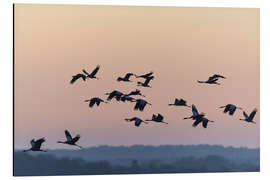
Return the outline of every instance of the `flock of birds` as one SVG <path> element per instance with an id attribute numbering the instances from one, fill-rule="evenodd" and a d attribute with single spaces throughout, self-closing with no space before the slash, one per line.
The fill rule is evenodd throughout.
<path id="1" fill-rule="evenodd" d="M 146 105 L 152 105 L 144 99 L 145 95 L 143 95 L 139 89 L 134 90 L 127 94 L 126 94 L 117 90 L 112 90 L 114 91 L 104 94 L 108 96 L 106 101 L 99 97 L 94 97 L 84 101 L 89 103 L 89 107 L 93 109 L 94 105 L 98 106 L 102 103 L 107 103 L 113 99 L 124 102 L 128 101 L 131 102 L 135 102 L 134 110 L 143 111 Z M 201 112 L 201 114 L 193 103 L 190 107 L 185 100 L 176 98 L 173 104 L 167 104 L 170 106 L 183 106 L 191 108 L 192 114 L 191 116 L 183 118 L 184 120 L 189 119 L 194 120 L 192 126 L 195 127 L 202 123 L 202 127 L 207 128 L 208 122 L 214 122 L 214 121 L 207 119 L 205 113 Z M 142 79 L 145 81 L 138 81 L 137 86 L 152 88 L 149 84 L 154 78 L 152 70 L 151 72 L 141 75 L 137 75 L 133 73 L 128 73 L 123 77 L 118 77 L 116 81 L 133 82 L 129 79 L 133 76 L 140 79 Z M 139 127 L 143 123 L 148 124 L 149 120 L 150 121 L 167 124 L 169 123 L 164 121 L 164 117 L 161 113 L 153 114 L 151 119 L 143 120 L 137 117 L 128 118 L 124 119 L 128 122 L 134 122 L 135 126 Z M 84 73 L 79 73 L 73 76 L 70 82 L 72 85 L 80 79 L 84 81 L 88 79 L 100 79 L 96 75 L 101 67 L 99 65 L 90 73 L 83 69 L 82 72 Z M 66 144 L 76 146 L 82 149 L 82 147 L 76 144 L 80 140 L 80 135 L 76 135 L 75 137 L 72 137 L 69 131 L 65 130 L 66 141 L 58 141 L 58 143 Z M 41 149 L 41 145 L 45 142 L 45 137 L 37 140 L 33 139 L 30 141 L 31 147 L 23 152 L 30 151 L 40 151 L 47 152 Z M 206 81 L 196 81 L 199 83 L 212 84 L 221 85 L 217 81 L 220 79 L 225 79 L 227 78 L 219 74 L 215 74 L 209 77 Z M 228 114 L 232 116 L 237 109 L 242 110 L 243 109 L 233 104 L 227 104 L 218 108 L 224 109 L 223 112 Z M 245 121 L 249 123 L 255 123 L 253 120 L 256 114 L 257 110 L 256 108 L 248 115 L 244 110 L 243 113 L 244 118 L 239 120 Z M 136 96 L 140 96 L 143 98 L 133 98 Z"/>

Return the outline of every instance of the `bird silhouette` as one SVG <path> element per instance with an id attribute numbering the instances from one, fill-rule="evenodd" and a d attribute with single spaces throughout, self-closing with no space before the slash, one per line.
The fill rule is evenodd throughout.
<path id="1" fill-rule="evenodd" d="M 192 106 L 192 115 L 190 117 L 186 117 L 183 119 L 191 119 L 196 120 L 201 118 L 205 116 L 205 114 L 203 113 L 199 114 L 199 113 L 195 105 L 193 103 Z"/>
<path id="2" fill-rule="evenodd" d="M 136 106 L 135 104 L 134 110 L 138 110 L 143 111 L 145 107 L 147 104 L 152 105 L 145 100 L 141 99 L 137 99 L 136 102 Z"/>
<path id="3" fill-rule="evenodd" d="M 73 139 L 72 137 L 68 130 L 65 130 L 65 135 L 67 140 L 65 141 L 58 141 L 58 143 L 66 144 L 76 146 L 80 148 L 83 148 L 75 143 L 80 139 L 80 135 L 76 135 Z"/>
<path id="4" fill-rule="evenodd" d="M 219 79 L 220 78 L 226 79 L 227 78 L 223 76 L 218 74 L 214 74 L 214 75 L 209 77 L 207 81 L 199 81 L 199 80 L 196 82 L 200 83 L 215 84 L 219 85 L 221 84 L 217 82 Z"/>
<path id="5" fill-rule="evenodd" d="M 132 73 L 127 73 L 124 78 L 120 77 L 117 78 L 117 82 L 118 81 L 131 82 L 133 81 L 130 81 L 130 77 L 133 76 L 137 77 L 136 76 L 136 75 Z"/>
<path id="6" fill-rule="evenodd" d="M 129 95 L 126 94 L 120 97 L 122 98 L 120 100 L 124 102 L 127 101 L 134 102 L 137 100 L 135 99 L 134 98 L 129 96 Z"/>
<path id="7" fill-rule="evenodd" d="M 202 123 L 202 126 L 205 128 L 207 128 L 208 122 L 213 122 L 215 121 L 208 120 L 208 119 L 204 117 L 199 117 L 201 118 L 196 118 L 196 119 L 192 125 L 193 127 L 197 127 L 198 124 Z"/>
<path id="8" fill-rule="evenodd" d="M 128 119 L 129 118 L 124 119 L 129 122 L 135 121 L 134 125 L 135 123 L 135 126 L 139 127 L 142 122 L 146 124 L 148 123 L 146 122 L 141 119 L 137 117 L 135 117 Z"/>
<path id="9" fill-rule="evenodd" d="M 122 92 L 115 90 L 109 93 L 104 94 L 106 95 L 109 95 L 107 99 L 109 101 L 110 101 L 114 98 L 118 101 L 122 100 L 121 99 L 121 96 L 124 94 Z"/>
<path id="10" fill-rule="evenodd" d="M 221 84 L 217 82 L 218 80 L 218 78 L 214 79 L 209 79 L 206 81 L 199 81 L 199 80 L 196 82 L 201 83 L 211 84 L 215 84 L 219 85 Z"/>
<path id="11" fill-rule="evenodd" d="M 105 101 L 98 97 L 95 97 L 88 100 L 85 100 L 85 102 L 89 102 L 89 107 L 91 108 L 96 104 L 98 107 L 102 101 L 104 103 L 109 103 Z"/>
<path id="12" fill-rule="evenodd" d="M 127 93 L 128 96 L 139 95 L 143 97 L 145 97 L 145 95 L 141 94 L 141 91 L 137 89 L 135 91 L 131 91 L 128 95 Z"/>
<path id="13" fill-rule="evenodd" d="M 96 76 L 97 72 L 99 71 L 100 67 L 98 64 L 97 67 L 89 74 L 85 69 L 81 70 L 86 74 L 87 78 L 94 79 L 98 79 Z"/>
<path id="14" fill-rule="evenodd" d="M 146 74 L 137 76 L 136 74 L 137 79 L 138 78 L 145 78 L 145 79 L 150 77 L 153 73 L 153 71 L 151 71 L 151 72 Z"/>
<path id="15" fill-rule="evenodd" d="M 158 112 L 158 115 L 153 114 L 152 117 L 152 119 L 150 120 L 145 120 L 148 121 L 153 121 L 159 123 L 163 123 L 168 124 L 168 123 L 163 121 L 164 117 L 160 114 Z"/>
<path id="16" fill-rule="evenodd" d="M 230 116 L 231 114 L 231 116 L 235 113 L 236 109 L 238 109 L 242 110 L 243 109 L 232 104 L 227 104 L 226 106 L 222 106 L 218 108 L 224 108 L 224 111 L 222 112 L 227 113 L 228 111 Z"/>
<path id="17" fill-rule="evenodd" d="M 243 114 L 245 118 L 243 119 L 239 119 L 250 123 L 255 123 L 253 124 L 257 123 L 253 121 L 254 118 L 256 114 L 257 110 L 256 107 L 250 114 L 251 115 L 246 115 L 248 114 L 244 111 L 243 110 Z"/>
<path id="18" fill-rule="evenodd" d="M 82 78 L 83 81 L 85 81 L 87 77 L 83 74 L 79 73 L 80 74 L 75 74 L 77 75 L 72 76 L 72 80 L 69 82 L 72 84 L 76 82 L 74 81 L 76 81 L 81 78 Z"/>
<path id="19" fill-rule="evenodd" d="M 183 99 L 178 99 L 176 98 L 174 102 L 174 104 L 169 104 L 169 106 L 184 106 L 191 107 L 187 105 L 185 100 Z"/>
<path id="20" fill-rule="evenodd" d="M 150 76 L 144 79 L 146 80 L 143 82 L 137 82 L 137 86 L 150 87 L 151 89 L 151 86 L 149 84 L 152 79 L 154 79 L 154 76 Z"/>
<path id="21" fill-rule="evenodd" d="M 44 143 L 45 142 L 45 138 L 44 137 L 35 141 L 35 139 L 33 139 L 30 141 L 31 147 L 30 149 L 26 150 L 22 151 L 24 152 L 31 151 L 38 151 L 47 152 L 44 150 L 40 149 L 43 142 Z"/>

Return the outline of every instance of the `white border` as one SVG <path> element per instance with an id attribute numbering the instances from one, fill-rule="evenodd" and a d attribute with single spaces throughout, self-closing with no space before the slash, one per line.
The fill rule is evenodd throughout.
<path id="1" fill-rule="evenodd" d="M 269 179 L 270 171 L 269 158 L 270 148 L 269 144 L 270 120 L 267 116 L 267 107 L 269 99 L 269 68 L 269 62 L 270 58 L 269 53 L 270 49 L 269 38 L 270 28 L 269 24 L 270 10 L 269 2 L 266 0 L 178 0 L 127 0 L 1 0 L 0 9 L 0 32 L 0 55 L 1 91 L 0 95 L 1 129 L 0 133 L 1 143 L 0 173 L 1 179 L 15 179 L 12 175 L 12 47 L 12 3 L 28 3 L 51 4 L 76 4 L 99 5 L 127 5 L 160 6 L 182 6 L 205 7 L 237 7 L 260 8 L 261 14 L 261 96 L 261 105 L 260 109 L 261 115 L 261 173 L 225 173 L 189 174 L 174 174 L 152 175 L 132 175 L 92 176 L 75 176 L 39 177 L 39 179 L 77 179 L 115 179 L 119 180 L 129 178 L 130 180 L 140 178 L 149 178 L 162 179 L 166 178 L 173 179 L 177 179 L 181 178 L 186 179 L 235 179 L 239 179 L 244 178 L 248 180 L 261 179 Z M 37 179 L 37 177 L 25 177 L 23 178 L 16 178 L 19 179 Z"/>

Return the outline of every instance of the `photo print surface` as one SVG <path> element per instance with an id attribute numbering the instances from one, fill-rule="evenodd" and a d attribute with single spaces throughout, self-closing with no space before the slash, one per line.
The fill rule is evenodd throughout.
<path id="1" fill-rule="evenodd" d="M 251 8 L 164 7 L 68 5 L 14 4 L 14 176 L 75 175 L 136 174 L 161 173 L 242 172 L 260 172 L 260 112 L 259 9 Z"/>

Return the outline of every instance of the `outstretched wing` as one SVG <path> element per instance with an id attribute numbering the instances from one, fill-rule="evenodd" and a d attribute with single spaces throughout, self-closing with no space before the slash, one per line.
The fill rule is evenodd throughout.
<path id="1" fill-rule="evenodd" d="M 141 124 L 142 120 L 138 119 L 135 121 L 135 126 L 139 126 Z"/>
<path id="2" fill-rule="evenodd" d="M 74 76 L 72 76 L 72 80 L 69 82 L 72 84 L 81 77 L 77 75 Z"/>
<path id="3" fill-rule="evenodd" d="M 72 139 L 72 137 L 68 130 L 65 130 L 66 139 L 69 141 L 73 140 Z"/>
<path id="4" fill-rule="evenodd" d="M 245 111 L 243 111 L 243 115 L 245 116 L 245 119 L 248 119 L 249 116 L 247 115 Z"/>
<path id="5" fill-rule="evenodd" d="M 94 99 L 92 99 L 89 104 L 89 107 L 93 107 L 96 102 Z"/>
<path id="6" fill-rule="evenodd" d="M 73 138 L 72 141 L 74 143 L 75 143 L 80 139 L 80 135 L 75 135 L 77 136 Z"/>
<path id="7" fill-rule="evenodd" d="M 142 104 L 139 105 L 139 110 L 142 111 L 143 111 L 146 105 L 146 103 Z"/>
<path id="8" fill-rule="evenodd" d="M 100 68 L 99 64 L 93 71 L 92 70 L 91 76 L 95 76 L 98 71 Z"/>
<path id="9" fill-rule="evenodd" d="M 221 75 L 217 74 L 212 75 L 214 76 L 209 77 L 209 79 L 207 80 L 211 81 L 215 79 L 222 78 L 226 79 L 225 78 L 225 77 Z"/>
<path id="10" fill-rule="evenodd" d="M 200 119 L 199 119 L 195 120 L 195 122 L 191 125 L 194 127 L 195 127 L 200 123 L 203 121 Z"/>
<path id="11" fill-rule="evenodd" d="M 164 117 L 160 114 L 158 113 L 157 119 L 162 120 L 163 120 Z"/>
<path id="12" fill-rule="evenodd" d="M 30 142 L 31 146 L 34 147 L 35 145 L 35 139 L 32 139 Z"/>
<path id="13" fill-rule="evenodd" d="M 85 69 L 81 70 L 88 76 L 90 75 Z"/>
<path id="14" fill-rule="evenodd" d="M 152 70 L 151 72 L 140 76 L 141 77 L 145 77 L 146 78 L 152 75 L 153 74 Z"/>
<path id="15" fill-rule="evenodd" d="M 202 122 L 202 126 L 205 128 L 207 128 L 208 120 L 203 120 Z"/>
<path id="16" fill-rule="evenodd" d="M 250 120 L 253 120 L 254 116 L 256 115 L 257 109 L 254 109 L 250 115 L 250 117 L 249 115 Z"/>
<path id="17" fill-rule="evenodd" d="M 199 115 L 198 111 L 195 105 L 193 103 L 192 105 L 192 110 L 193 116 L 195 116 Z"/>
<path id="18" fill-rule="evenodd" d="M 35 148 L 40 148 L 42 143 L 45 142 L 45 138 L 40 138 L 42 139 L 37 139 L 39 140 L 35 141 Z"/>
<path id="19" fill-rule="evenodd" d="M 140 106 L 140 102 L 137 101 L 135 106 L 134 109 L 134 110 L 138 110 Z"/>
<path id="20" fill-rule="evenodd" d="M 130 77 L 131 75 L 132 77 L 133 73 L 127 73 L 124 78 L 125 79 L 129 79 Z"/>

